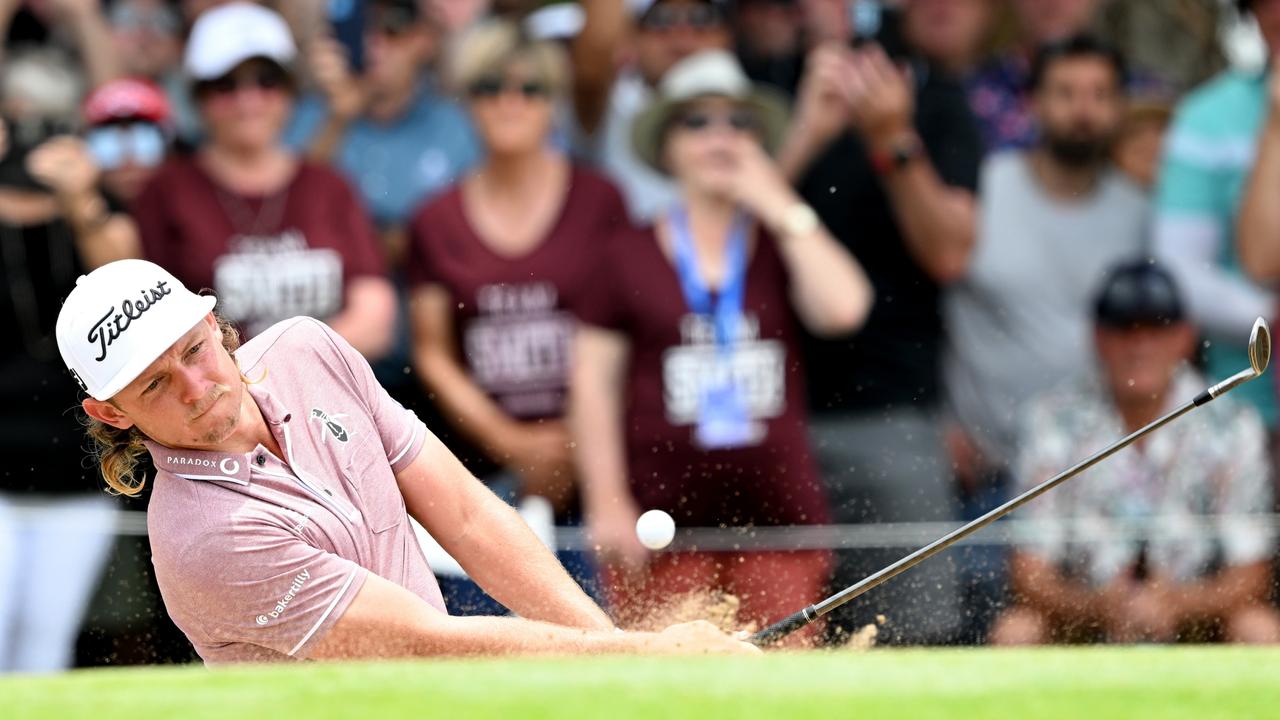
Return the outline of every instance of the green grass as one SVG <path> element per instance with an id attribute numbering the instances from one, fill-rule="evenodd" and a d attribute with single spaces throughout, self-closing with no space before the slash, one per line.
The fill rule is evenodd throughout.
<path id="1" fill-rule="evenodd" d="M 1219 647 L 1115 647 L 1020 650 L 876 650 L 868 652 L 777 654 L 759 658 L 623 658 L 420 662 L 253 667 L 214 671 L 194 667 L 95 670 L 50 677 L 0 678 L 0 717 L 13 720 L 44 719 L 140 720 L 144 718 L 314 720 L 334 718 L 491 718 L 503 720 L 574 717 L 615 719 L 685 717 L 708 718 L 990 718 L 994 719 L 1051 718 L 1094 720 L 1157 718 L 1161 720 L 1280 717 L 1280 650 Z"/>

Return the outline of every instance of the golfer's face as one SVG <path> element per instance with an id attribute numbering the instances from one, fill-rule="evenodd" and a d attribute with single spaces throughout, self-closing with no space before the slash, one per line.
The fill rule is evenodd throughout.
<path id="1" fill-rule="evenodd" d="M 221 346 L 221 336 L 212 315 L 208 315 L 175 343 L 128 386 L 113 398 L 116 405 L 150 438 L 169 447 L 212 448 L 230 436 L 238 423 L 243 389 L 238 369 L 233 359 Z"/>

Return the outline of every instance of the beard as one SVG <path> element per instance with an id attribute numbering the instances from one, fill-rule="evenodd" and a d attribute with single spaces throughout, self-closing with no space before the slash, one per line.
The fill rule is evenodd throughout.
<path id="1" fill-rule="evenodd" d="M 1070 168 L 1081 169 L 1097 166 L 1108 159 L 1112 145 L 1111 137 L 1102 135 L 1089 135 L 1081 133 L 1061 134 L 1046 132 L 1044 138 L 1045 146 L 1049 154 L 1059 163 Z"/>

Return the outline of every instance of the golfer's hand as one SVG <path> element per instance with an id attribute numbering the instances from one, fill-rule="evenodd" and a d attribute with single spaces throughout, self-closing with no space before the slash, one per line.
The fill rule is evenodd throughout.
<path id="1" fill-rule="evenodd" d="M 659 633 L 650 635 L 644 644 L 644 649 L 652 654 L 667 655 L 754 655 L 762 653 L 760 648 L 723 632 L 714 625 L 706 621 L 699 620 L 670 626 Z"/>

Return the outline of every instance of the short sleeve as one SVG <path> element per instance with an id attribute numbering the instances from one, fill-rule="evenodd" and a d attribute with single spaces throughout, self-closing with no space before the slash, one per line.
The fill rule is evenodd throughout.
<path id="1" fill-rule="evenodd" d="M 439 283 L 441 279 L 437 271 L 436 249 L 438 241 L 437 234 L 441 225 L 439 218 L 440 209 L 456 191 L 456 187 L 445 191 L 419 209 L 408 226 L 408 257 L 405 271 L 409 286 L 414 287 L 425 284 Z"/>
<path id="2" fill-rule="evenodd" d="M 366 359 L 341 336 L 323 323 L 313 321 L 322 328 L 334 348 L 348 369 L 356 389 L 360 393 L 374 423 L 388 462 L 394 473 L 399 473 L 413 461 L 421 449 L 429 432 L 425 425 L 417 416 L 394 399 L 379 383 Z"/>
<path id="3" fill-rule="evenodd" d="M 263 518 L 238 520 L 227 530 L 199 534 L 177 554 L 158 552 L 154 557 L 157 579 L 168 612 L 178 626 L 199 643 L 207 662 L 217 662 L 219 648 L 247 643 L 298 659 L 306 658 L 313 646 L 342 617 L 367 577 L 367 569 L 310 545 L 290 530 Z"/>

